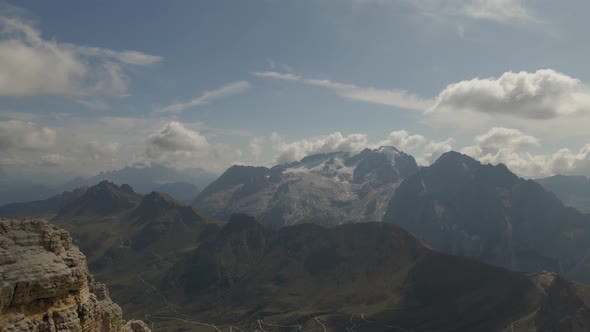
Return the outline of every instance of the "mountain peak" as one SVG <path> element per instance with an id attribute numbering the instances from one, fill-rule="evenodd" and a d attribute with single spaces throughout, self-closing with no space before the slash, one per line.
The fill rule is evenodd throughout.
<path id="1" fill-rule="evenodd" d="M 469 156 L 456 151 L 449 151 L 444 153 L 437 159 L 433 165 L 453 165 L 464 164 L 468 166 L 481 165 L 481 163 L 473 158 Z"/>
<path id="2" fill-rule="evenodd" d="M 143 197 L 138 207 L 134 210 L 133 214 L 137 217 L 139 222 L 157 221 L 162 222 L 167 222 L 180 221 L 188 223 L 192 223 L 203 220 L 203 217 L 198 214 L 192 207 L 186 206 L 176 200 L 167 194 L 153 191 Z"/>
<path id="3" fill-rule="evenodd" d="M 109 181 L 105 180 L 89 188 L 79 197 L 71 201 L 61 209 L 57 217 L 59 219 L 65 216 L 92 217 L 97 217 L 110 215 L 122 212 L 134 208 L 139 202 L 141 196 L 135 193 L 131 187 L 127 185 L 123 185 L 120 187 Z"/>
<path id="4" fill-rule="evenodd" d="M 144 249 L 150 246 L 166 245 L 172 241 L 176 241 L 183 237 L 190 236 L 199 230 L 205 221 L 204 217 L 191 207 L 182 204 L 166 194 L 155 191 L 143 196 L 140 204 L 129 214 L 130 219 L 133 220 L 133 224 L 138 230 L 132 237 L 132 247 L 136 249 Z"/>
<path id="5" fill-rule="evenodd" d="M 355 154 L 348 152 L 335 152 L 314 154 L 292 163 L 276 165 L 270 169 L 264 167 L 242 166 L 232 166 L 219 178 L 203 190 L 193 203 L 200 210 L 219 219 L 227 219 L 234 213 L 240 212 L 252 215 L 266 224 L 274 227 L 298 223 L 315 222 L 325 225 L 330 225 L 367 220 L 380 220 L 383 215 L 386 205 L 400 181 L 419 169 L 413 157 L 390 146 L 383 146 L 377 149 L 367 149 Z"/>
<path id="6" fill-rule="evenodd" d="M 381 146 L 375 151 L 382 153 L 392 154 L 396 154 L 401 152 L 400 150 L 393 146 Z"/>

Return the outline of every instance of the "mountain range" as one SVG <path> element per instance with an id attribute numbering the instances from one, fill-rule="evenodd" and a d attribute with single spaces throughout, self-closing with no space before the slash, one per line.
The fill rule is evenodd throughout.
<path id="1" fill-rule="evenodd" d="M 392 331 L 574 331 L 578 328 L 590 328 L 590 288 L 553 273 L 524 274 L 484 264 L 474 260 L 440 253 L 432 250 L 421 240 L 399 226 L 375 222 L 350 224 L 327 228 L 312 224 L 301 224 L 273 230 L 246 215 L 235 214 L 223 225 L 204 219 L 191 208 L 179 205 L 166 196 L 154 193 L 143 197 L 135 207 L 112 212 L 110 216 L 93 216 L 95 209 L 77 210 L 75 219 L 59 218 L 53 222 L 68 229 L 87 255 L 90 269 L 99 281 L 108 283 L 112 299 L 121 304 L 129 318 L 143 318 L 158 331 L 256 330 L 260 327 L 267 331 L 297 329 L 311 331 Z M 92 191 L 103 191 L 104 196 L 126 201 L 126 189 L 107 183 Z M 98 200 L 101 195 L 89 196 Z M 153 228 L 159 232 L 153 237 Z"/>
<path id="2" fill-rule="evenodd" d="M 183 169 L 177 169 L 154 163 L 146 165 L 136 166 L 127 166 L 121 169 L 105 172 L 89 177 L 77 177 L 66 182 L 54 181 L 50 184 L 40 184 L 20 179 L 14 180 L 0 179 L 0 205 L 43 200 L 57 196 L 66 191 L 73 191 L 85 187 L 91 187 L 105 180 L 118 184 L 127 184 L 133 187 L 137 192 L 145 194 L 155 191 L 166 193 L 183 202 L 187 203 L 193 201 L 202 188 L 206 186 L 215 179 L 217 175 L 199 168 Z"/>
<path id="3" fill-rule="evenodd" d="M 520 178 L 511 172 L 503 165 L 484 165 L 469 157 L 453 151 L 442 155 L 436 162 L 406 178 L 398 188 L 387 209 L 383 221 L 398 224 L 421 237 L 434 248 L 447 253 L 477 258 L 485 262 L 521 271 L 554 271 L 566 274 L 582 282 L 590 282 L 590 263 L 588 259 L 590 252 L 590 216 L 581 213 L 575 209 L 564 205 L 556 196 L 534 181 Z"/>
<path id="4" fill-rule="evenodd" d="M 380 221 L 390 198 L 401 181 L 418 169 L 415 159 L 411 156 L 392 147 L 382 147 L 374 150 L 366 149 L 357 154 L 342 152 L 312 155 L 305 158 L 298 162 L 276 166 L 272 168 L 244 166 L 234 166 L 230 168 L 201 192 L 193 204 L 196 208 L 213 217 L 225 220 L 233 213 L 240 212 L 254 216 L 264 224 L 276 227 L 301 223 L 312 222 L 328 226 L 361 221 Z"/>
<path id="5" fill-rule="evenodd" d="M 391 147 L 352 153 L 315 154 L 298 162 L 269 168 L 233 166 L 201 192 L 192 208 L 163 193 L 138 194 L 129 184 L 118 185 L 108 181 L 59 195 L 49 200 L 1 206 L 0 216 L 25 213 L 52 216 L 52 222 L 68 230 L 87 257 L 91 272 L 108 285 L 113 299 L 123 306 L 130 318 L 148 318 L 162 331 L 226 328 L 270 330 L 279 325 L 308 330 L 412 331 L 574 331 L 578 328 L 590 328 L 589 288 L 571 280 L 589 282 L 590 217 L 565 204 L 535 181 L 521 179 L 503 165 L 485 165 L 461 153 L 448 152 L 429 167 L 418 167 L 412 157 Z"/>
<path id="6" fill-rule="evenodd" d="M 209 172 L 199 168 L 181 169 L 177 169 L 154 163 L 148 165 L 136 166 L 127 166 L 121 169 L 101 173 L 97 175 L 87 178 L 78 177 L 63 185 L 63 190 L 71 190 L 85 186 L 92 186 L 106 180 L 120 185 L 127 184 L 134 188 L 137 192 L 146 194 L 157 189 L 164 192 L 170 188 L 171 192 L 182 190 L 188 191 L 188 194 L 184 192 L 180 195 L 185 195 L 179 199 L 186 199 L 186 195 L 190 195 L 193 200 L 196 194 L 194 194 L 195 188 L 203 188 L 216 178 L 215 174 Z"/>

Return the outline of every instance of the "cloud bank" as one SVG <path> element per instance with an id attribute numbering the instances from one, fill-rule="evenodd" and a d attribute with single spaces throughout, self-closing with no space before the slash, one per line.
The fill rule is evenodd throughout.
<path id="1" fill-rule="evenodd" d="M 147 54 L 136 51 L 117 51 L 101 48 L 76 45 L 45 39 L 34 24 L 18 17 L 0 16 L 0 96 L 20 97 L 44 95 L 57 95 L 78 96 L 97 95 L 122 96 L 128 94 L 128 79 L 124 70 L 126 65 L 143 66 L 151 65 L 162 61 L 161 57 Z"/>
<path id="2" fill-rule="evenodd" d="M 56 141 L 56 131 L 50 128 L 41 126 L 31 122 L 16 120 L 12 120 L 8 121 L 0 121 L 0 152 L 8 151 L 29 150 L 42 150 L 53 147 Z"/>
<path id="3" fill-rule="evenodd" d="M 590 88 L 579 80 L 549 69 L 543 69 L 533 73 L 523 72 L 506 72 L 498 78 L 481 79 L 477 78 L 448 85 L 435 99 L 435 103 L 428 111 L 433 112 L 458 112 L 465 111 L 480 112 L 486 114 L 500 114 L 532 119 L 547 119 L 565 116 L 570 116 L 590 111 Z"/>

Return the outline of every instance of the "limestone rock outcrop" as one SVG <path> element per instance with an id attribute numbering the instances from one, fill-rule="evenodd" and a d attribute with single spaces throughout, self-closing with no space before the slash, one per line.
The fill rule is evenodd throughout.
<path id="1" fill-rule="evenodd" d="M 122 332 L 146 332 L 150 329 L 142 322 L 137 321 L 123 322 L 121 308 L 110 299 L 106 286 L 94 281 L 88 270 L 85 257 L 73 243 L 69 233 L 43 220 L 18 220 L 0 219 L 0 332 L 33 331 L 47 331 Z"/>

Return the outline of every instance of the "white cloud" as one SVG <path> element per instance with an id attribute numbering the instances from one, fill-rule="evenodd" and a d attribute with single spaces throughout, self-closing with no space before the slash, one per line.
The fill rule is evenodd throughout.
<path id="1" fill-rule="evenodd" d="M 522 23 L 539 21 L 529 8 L 524 5 L 522 1 L 518 0 L 403 0 L 408 4 L 413 6 L 421 13 L 427 16 L 436 18 L 440 20 L 450 20 L 462 18 L 466 18 L 476 20 L 488 20 L 502 23 L 513 22 Z"/>
<path id="2" fill-rule="evenodd" d="M 463 111 L 480 112 L 486 114 L 500 114 L 533 119 L 544 119 L 576 115 L 590 110 L 590 88 L 579 80 L 550 69 L 543 69 L 533 73 L 523 72 L 506 72 L 501 77 L 484 79 L 477 78 L 448 85 L 435 99 L 435 103 L 430 109 L 431 114 Z"/>
<path id="3" fill-rule="evenodd" d="M 469 17 L 477 19 L 484 19 L 502 22 L 507 21 L 529 21 L 534 19 L 528 8 L 524 6 L 520 0 L 473 0 L 471 1 L 461 1 L 463 7 L 459 7 L 459 12 Z"/>
<path id="4" fill-rule="evenodd" d="M 99 70 L 96 71 L 96 81 L 94 85 L 88 87 L 88 93 L 95 94 L 103 94 L 119 96 L 123 97 L 127 96 L 128 84 L 129 79 L 124 73 L 122 67 L 118 64 L 110 61 L 106 61 L 101 65 Z"/>
<path id="5" fill-rule="evenodd" d="M 167 124 L 157 132 L 149 137 L 148 142 L 149 143 L 148 154 L 156 154 L 168 152 L 191 152 L 207 150 L 209 146 L 207 139 L 198 132 L 186 128 L 180 123 L 174 121 Z"/>
<path id="6" fill-rule="evenodd" d="M 293 73 L 267 72 L 254 72 L 253 75 L 263 78 L 297 82 L 329 89 L 338 95 L 348 99 L 425 112 L 423 122 L 455 126 L 472 127 L 467 123 L 490 122 L 506 120 L 497 116 L 527 119 L 549 119 L 573 117 L 590 114 L 590 86 L 577 79 L 551 69 L 543 69 L 535 72 L 505 72 L 498 78 L 476 78 L 447 85 L 434 99 L 423 98 L 404 90 L 385 90 L 330 81 L 306 78 Z"/>
<path id="7" fill-rule="evenodd" d="M 344 135 L 338 132 L 328 135 L 309 138 L 291 142 L 288 142 L 276 132 L 272 134 L 270 140 L 273 149 L 276 153 L 275 158 L 275 162 L 280 164 L 298 161 L 307 156 L 320 153 L 341 152 L 339 151 L 356 153 L 366 148 L 374 149 L 383 146 L 393 146 L 401 150 L 406 151 L 411 150 L 411 154 L 415 156 L 418 163 L 424 165 L 429 165 L 445 152 L 451 151 L 455 142 L 453 138 L 446 139 L 442 141 L 430 140 L 421 135 L 411 134 L 403 130 L 391 132 L 386 140 L 382 140 L 375 144 L 370 143 L 367 134 L 356 134 Z"/>
<path id="8" fill-rule="evenodd" d="M 497 152 L 501 149 L 507 149 L 516 150 L 522 148 L 528 148 L 541 145 L 538 139 L 532 136 L 523 134 L 520 130 L 501 127 L 494 127 L 484 134 L 478 136 L 474 139 L 474 143 L 479 147 L 484 154 Z"/>
<path id="9" fill-rule="evenodd" d="M 126 64 L 142 66 L 152 65 L 160 62 L 164 59 L 162 57 L 129 50 L 121 51 L 116 51 L 108 49 L 93 47 L 70 45 L 72 44 L 67 44 L 67 46 L 73 49 L 77 53 L 82 55 L 105 58 L 109 58 Z"/>
<path id="10" fill-rule="evenodd" d="M 559 149 L 555 152 L 535 154 L 522 150 L 540 146 L 540 141 L 535 137 L 527 135 L 516 129 L 504 128 L 493 128 L 486 133 L 475 137 L 473 141 L 474 145 L 465 147 L 460 151 L 484 163 L 494 164 L 503 163 L 512 171 L 521 176 L 532 177 L 538 177 L 556 174 L 590 174 L 590 144 L 586 145 L 576 153 L 566 148 Z"/>
<path id="11" fill-rule="evenodd" d="M 135 162 L 145 163 L 146 162 L 156 162 L 179 168 L 196 167 L 200 167 L 215 172 L 220 172 L 226 169 L 232 161 L 239 159 L 242 155 L 242 151 L 234 147 L 221 143 L 215 143 L 211 142 L 198 131 L 189 129 L 187 125 L 174 121 L 166 124 L 154 133 L 149 136 L 147 140 L 147 146 L 143 154 L 137 156 Z"/>
<path id="12" fill-rule="evenodd" d="M 382 141 L 377 144 L 379 146 L 394 146 L 400 150 L 405 151 L 412 150 L 420 146 L 424 145 L 427 141 L 425 137 L 421 135 L 412 135 L 407 132 L 408 131 L 402 130 L 391 132 L 386 140 Z"/>
<path id="13" fill-rule="evenodd" d="M 252 74 L 258 77 L 265 78 L 299 82 L 310 85 L 326 88 L 332 91 L 342 97 L 353 100 L 361 101 L 412 110 L 424 110 L 430 107 L 432 103 L 431 101 L 412 94 L 405 90 L 395 89 L 388 90 L 369 87 L 361 87 L 351 84 L 342 83 L 325 80 L 305 78 L 291 73 L 282 73 L 270 71 L 268 72 L 253 72 Z"/>
<path id="14" fill-rule="evenodd" d="M 52 167 L 61 166 L 66 162 L 66 157 L 60 154 L 48 154 L 50 155 L 46 155 L 42 156 L 39 165 L 42 166 Z"/>
<path id="15" fill-rule="evenodd" d="M 321 136 L 288 143 L 278 133 L 273 133 L 271 137 L 273 148 L 277 153 L 276 162 L 282 164 L 297 161 L 308 155 L 320 153 L 325 153 L 342 151 L 349 152 L 356 152 L 360 151 L 368 146 L 368 135 L 364 134 L 356 134 L 344 135 L 340 132 L 336 132 L 326 136 Z"/>
<path id="16" fill-rule="evenodd" d="M 105 159 L 112 158 L 119 149 L 121 145 L 116 142 L 108 143 L 104 143 L 97 141 L 91 141 L 85 145 L 85 150 L 89 156 L 93 160 L 100 160 Z"/>
<path id="17" fill-rule="evenodd" d="M 54 146 L 56 139 L 56 131 L 50 128 L 41 126 L 34 123 L 17 120 L 12 120 L 8 121 L 0 121 L 0 151 L 21 150 L 40 150 L 52 147 Z"/>
<path id="18" fill-rule="evenodd" d="M 255 161 L 258 161 L 261 156 L 263 152 L 263 146 L 264 140 L 261 138 L 252 138 L 248 144 L 248 151 Z"/>
<path id="19" fill-rule="evenodd" d="M 176 103 L 162 107 L 163 108 L 158 109 L 158 112 L 169 112 L 176 113 L 181 112 L 187 109 L 192 107 L 205 105 L 213 101 L 230 96 L 244 92 L 250 88 L 249 82 L 245 81 L 238 81 L 226 85 L 218 89 L 210 91 L 206 91 L 197 98 L 186 102 Z"/>
<path id="20" fill-rule="evenodd" d="M 430 141 L 424 148 L 422 152 L 422 156 L 417 158 L 417 163 L 424 165 L 430 165 L 435 161 L 444 153 L 453 150 L 452 146 L 455 142 L 454 138 L 449 138 L 443 141 Z"/>
<path id="21" fill-rule="evenodd" d="M 44 39 L 39 31 L 33 24 L 18 17 L 0 16 L 0 96 L 71 95 L 82 95 L 97 94 L 122 96 L 127 93 L 128 79 L 123 70 L 123 65 L 146 65 L 156 63 L 162 58 L 134 51 L 125 51 L 119 52 L 106 49 L 80 46 Z"/>

